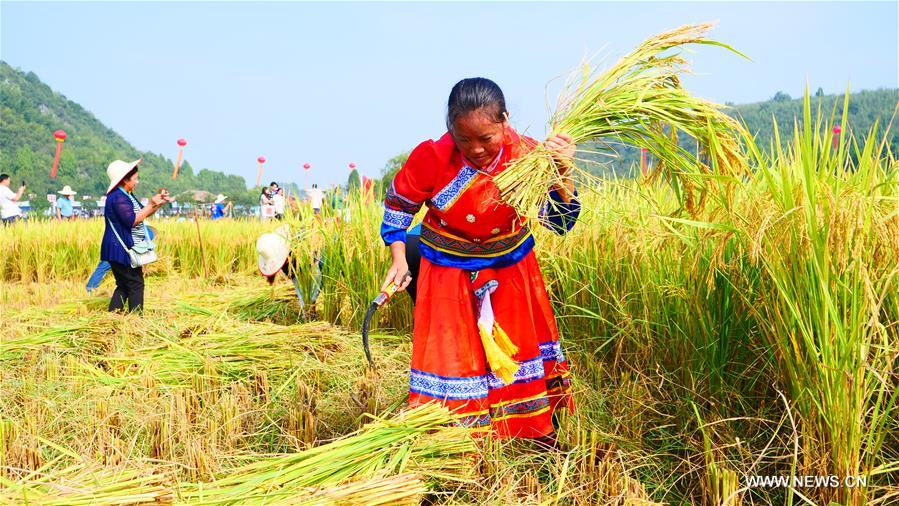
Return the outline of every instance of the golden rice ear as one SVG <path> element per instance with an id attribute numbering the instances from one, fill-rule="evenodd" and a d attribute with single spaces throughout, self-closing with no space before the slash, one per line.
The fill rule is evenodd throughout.
<path id="1" fill-rule="evenodd" d="M 514 374 L 519 370 L 519 364 L 503 351 L 494 339 L 480 323 L 479 326 L 479 332 L 484 348 L 486 358 L 491 370 L 507 385 L 514 383 Z"/>

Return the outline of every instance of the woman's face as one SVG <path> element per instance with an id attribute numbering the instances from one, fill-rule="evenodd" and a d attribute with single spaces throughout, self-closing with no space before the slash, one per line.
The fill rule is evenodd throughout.
<path id="1" fill-rule="evenodd" d="M 496 122 L 491 114 L 483 109 L 469 112 L 457 117 L 453 124 L 452 135 L 457 146 L 464 156 L 480 168 L 486 167 L 494 160 L 501 150 L 504 140 L 504 134 L 508 121 Z"/>
<path id="2" fill-rule="evenodd" d="M 136 172 L 128 178 L 123 179 L 121 184 L 123 188 L 128 192 L 132 192 L 138 183 L 138 172 Z"/>

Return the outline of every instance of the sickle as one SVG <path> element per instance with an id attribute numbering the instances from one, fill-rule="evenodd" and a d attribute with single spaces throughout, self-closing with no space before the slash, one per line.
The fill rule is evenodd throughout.
<path id="1" fill-rule="evenodd" d="M 400 285 L 393 283 L 381 292 L 370 304 L 364 316 L 362 328 L 362 342 L 364 351 L 370 367 L 374 370 L 374 363 L 371 354 L 369 343 L 369 331 L 371 319 L 377 309 L 385 304 L 390 298 L 398 290 Z M 404 275 L 403 280 L 413 277 L 410 271 Z"/>

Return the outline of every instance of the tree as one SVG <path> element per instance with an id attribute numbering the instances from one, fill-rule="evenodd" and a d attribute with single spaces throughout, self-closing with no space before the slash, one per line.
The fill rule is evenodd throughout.
<path id="1" fill-rule="evenodd" d="M 356 169 L 353 169 L 350 173 L 348 177 L 347 183 L 347 187 L 349 192 L 358 191 L 361 185 L 360 175 Z"/>
<path id="2" fill-rule="evenodd" d="M 791 96 L 785 92 L 779 91 L 773 96 L 773 101 L 778 102 L 787 102 L 791 100 L 792 100 Z"/>
<path id="3" fill-rule="evenodd" d="M 819 97 L 819 98 L 824 96 L 824 92 L 822 87 L 819 87 L 815 93 L 815 97 Z"/>
<path id="4" fill-rule="evenodd" d="M 381 170 L 381 177 L 375 181 L 376 191 L 382 196 L 386 193 L 386 189 L 392 182 L 397 173 L 407 161 L 410 153 L 409 151 L 405 151 L 391 158 Z"/>

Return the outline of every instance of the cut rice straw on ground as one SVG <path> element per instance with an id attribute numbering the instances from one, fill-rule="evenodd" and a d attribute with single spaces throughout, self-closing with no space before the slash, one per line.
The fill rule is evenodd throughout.
<path id="1" fill-rule="evenodd" d="M 586 62 L 578 79 L 573 77 L 566 84 L 551 122 L 551 135 L 566 133 L 572 136 L 575 144 L 590 142 L 619 142 L 647 149 L 658 161 L 653 176 L 662 176 L 670 183 L 687 209 L 692 212 L 701 207 L 709 174 L 729 175 L 742 174 L 746 169 L 738 140 L 743 129 L 736 121 L 726 115 L 717 104 L 693 96 L 681 86 L 680 75 L 687 71 L 687 61 L 675 50 L 689 44 L 702 44 L 722 47 L 739 54 L 729 46 L 706 38 L 710 23 L 685 26 L 650 38 L 607 70 L 598 73 Z M 540 145 L 526 155 L 514 161 L 495 178 L 503 199 L 526 216 L 535 218 L 549 187 L 563 183 L 558 173 L 558 162 L 551 151 Z M 677 144 L 677 131 L 685 133 L 698 141 L 703 156 L 695 157 Z"/>
<path id="2" fill-rule="evenodd" d="M 453 417 L 447 408 L 434 404 L 427 404 L 387 419 L 377 419 L 355 433 L 325 445 L 286 455 L 250 454 L 233 458 L 238 465 L 222 473 L 217 481 L 181 484 L 176 492 L 165 485 L 172 480 L 137 469 L 98 469 L 81 462 L 49 474 L 38 470 L 18 480 L 0 479 L 0 503 L 21 499 L 41 504 L 132 504 L 151 502 L 203 505 L 236 504 L 258 501 L 268 504 L 331 504 L 335 502 L 377 504 L 413 504 L 428 490 L 418 475 L 427 475 L 431 481 L 440 480 L 461 483 L 473 483 L 473 467 L 470 461 L 475 453 L 474 441 L 462 427 L 451 426 Z M 78 457 L 74 453 L 66 452 L 68 457 Z"/>
<path id="3" fill-rule="evenodd" d="M 267 458 L 252 457 L 251 463 L 236 468 L 213 483 L 183 484 L 179 496 L 193 504 L 229 504 L 250 499 L 269 501 L 292 497 L 298 489 L 309 487 L 326 487 L 362 478 L 373 478 L 422 469 L 431 477 L 464 482 L 473 480 L 470 474 L 473 466 L 467 461 L 475 452 L 474 442 L 463 428 L 447 426 L 453 419 L 448 409 L 434 404 L 427 404 L 403 413 L 391 419 L 377 419 L 352 435 L 328 444 L 297 453 Z M 439 446 L 440 452 L 432 451 L 435 444 Z"/>

